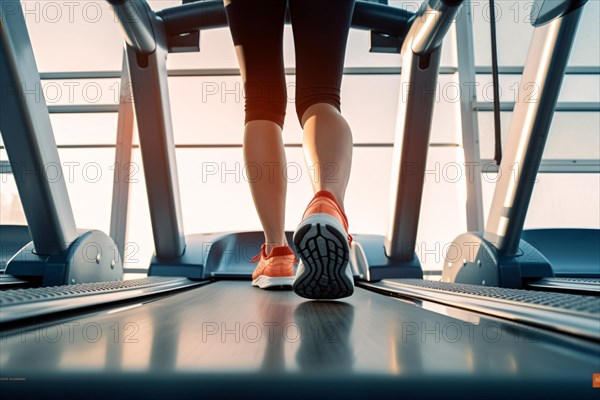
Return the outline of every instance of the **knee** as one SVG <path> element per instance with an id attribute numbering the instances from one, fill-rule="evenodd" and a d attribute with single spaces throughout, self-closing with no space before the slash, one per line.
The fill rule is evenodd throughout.
<path id="1" fill-rule="evenodd" d="M 316 103 L 303 110 L 297 110 L 300 123 L 302 128 L 310 118 L 314 116 L 333 115 L 340 115 L 340 104 L 320 103 Z"/>
<path id="2" fill-rule="evenodd" d="M 340 113 L 341 107 L 340 93 L 339 89 L 331 88 L 319 88 L 319 90 L 298 90 L 296 98 L 296 112 L 301 125 L 303 127 L 307 120 L 312 116 L 322 112 L 330 112 Z"/>
<path id="3" fill-rule="evenodd" d="M 281 129 L 283 129 L 285 118 L 285 108 L 283 111 L 279 110 L 271 109 L 259 109 L 261 110 L 249 109 L 247 107 L 245 115 L 245 125 L 253 121 L 264 120 L 271 121 L 279 125 Z"/>
<path id="4" fill-rule="evenodd" d="M 287 98 L 284 91 L 275 93 L 271 92 L 248 94 L 250 93 L 247 89 L 246 93 L 245 106 L 245 123 L 258 120 L 268 120 L 278 124 L 282 129 L 283 127 L 286 113 Z"/>

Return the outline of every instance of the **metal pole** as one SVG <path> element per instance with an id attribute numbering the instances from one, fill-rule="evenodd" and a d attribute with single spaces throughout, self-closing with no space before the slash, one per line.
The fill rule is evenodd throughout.
<path id="1" fill-rule="evenodd" d="M 117 136 L 115 154 L 113 189 L 110 230 L 110 235 L 115 242 L 118 248 L 118 253 L 123 260 L 126 238 L 126 233 L 129 198 L 129 172 L 131 167 L 132 151 L 133 146 L 134 112 L 131 96 L 132 86 L 129 77 L 129 71 L 127 61 L 126 52 L 124 52 L 121 82 L 120 99 L 118 115 Z"/>
<path id="2" fill-rule="evenodd" d="M 466 177 L 466 207 L 467 231 L 483 231 L 484 223 L 482 192 L 482 180 L 481 173 L 482 169 L 480 151 L 477 102 L 477 95 L 475 89 L 476 78 L 474 52 L 471 5 L 470 1 L 464 3 L 462 16 L 456 20 L 458 71 L 459 85 L 461 89 L 460 104 L 461 125 Z"/>
<path id="3" fill-rule="evenodd" d="M 402 65 L 399 106 L 393 157 L 391 184 L 395 189 L 391 194 L 391 209 L 390 222 L 385 240 L 385 251 L 387 256 L 394 260 L 403 262 L 413 260 L 424 184 L 424 178 L 437 82 L 441 52 L 441 44 L 456 15 L 461 2 L 457 0 L 453 6 L 437 0 L 426 1 L 417 14 L 402 48 Z"/>
<path id="4" fill-rule="evenodd" d="M 156 255 L 160 258 L 175 258 L 184 254 L 185 244 L 175 148 L 171 116 L 166 63 L 167 57 L 166 38 L 158 23 L 153 27 L 158 30 L 156 51 L 147 56 L 139 56 L 132 47 L 127 46 L 127 55 L 134 98 L 134 103 L 148 198 L 154 238 Z"/>
<path id="5" fill-rule="evenodd" d="M 504 156 L 500 167 L 498 180 L 485 230 L 484 238 L 494 244 L 504 256 L 511 256 L 517 253 L 527 211 L 555 108 L 583 6 L 563 16 L 535 29 L 520 86 L 519 100 L 515 105 Z"/>
<path id="6" fill-rule="evenodd" d="M 9 158 L 36 252 L 41 255 L 51 255 L 63 252 L 78 236 L 72 210 L 44 95 L 41 87 L 40 78 L 20 2 L 16 1 L 3 1 L 0 8 L 0 88 L 2 92 L 0 98 L 0 129 Z"/>

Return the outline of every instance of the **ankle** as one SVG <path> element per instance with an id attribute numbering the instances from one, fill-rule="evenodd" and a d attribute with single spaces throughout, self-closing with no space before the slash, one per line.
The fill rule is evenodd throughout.
<path id="1" fill-rule="evenodd" d="M 265 244 L 265 251 L 267 256 L 271 253 L 272 249 L 276 247 L 287 246 L 289 246 L 288 245 L 287 241 L 266 241 Z"/>
<path id="2" fill-rule="evenodd" d="M 323 191 L 324 191 L 328 192 L 334 196 L 335 201 L 342 211 L 345 212 L 344 199 L 345 193 L 329 189 L 323 188 L 318 190 L 315 194 L 315 197 L 318 192 Z"/>

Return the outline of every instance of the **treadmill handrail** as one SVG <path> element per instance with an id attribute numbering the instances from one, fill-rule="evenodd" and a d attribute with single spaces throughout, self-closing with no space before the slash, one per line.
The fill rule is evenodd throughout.
<path id="1" fill-rule="evenodd" d="M 414 20 L 414 27 L 415 33 L 413 37 L 412 50 L 415 54 L 420 55 L 428 54 L 440 47 L 454 20 L 463 1 L 459 0 L 450 1 L 446 0 L 431 0 L 423 2 L 421 7 Z"/>
<path id="2" fill-rule="evenodd" d="M 153 14 L 163 21 L 166 35 L 171 36 L 186 33 L 191 31 L 227 27 L 227 20 L 223 0 L 214 0 L 200 1 L 164 9 L 155 13 L 141 12 L 143 7 L 149 8 L 146 0 L 107 0 L 113 7 L 122 29 L 127 43 L 139 53 L 146 54 L 152 53 L 156 47 L 156 39 L 150 19 Z M 356 1 L 351 27 L 356 29 L 371 30 L 390 35 L 398 38 L 403 41 L 409 30 L 415 14 L 411 11 L 391 6 L 363 1 Z M 289 14 L 286 18 L 286 23 L 290 23 Z"/>
<path id="3" fill-rule="evenodd" d="M 106 0 L 112 6 L 120 25 L 127 44 L 135 49 L 137 53 L 145 54 L 145 55 L 153 53 L 156 48 L 156 37 L 150 19 L 155 14 L 150 8 L 146 0 Z M 146 10 L 142 11 L 144 7 Z"/>
<path id="4" fill-rule="evenodd" d="M 179 6 L 164 9 L 156 13 L 165 21 L 165 27 L 167 35 L 174 35 L 200 29 L 220 28 L 227 26 L 227 20 L 223 0 L 207 0 L 194 2 Z M 410 27 L 414 13 L 410 11 L 396 7 L 364 1 L 356 1 L 351 26 L 356 29 L 372 30 L 404 39 Z M 286 23 L 290 23 L 289 13 L 286 17 Z"/>

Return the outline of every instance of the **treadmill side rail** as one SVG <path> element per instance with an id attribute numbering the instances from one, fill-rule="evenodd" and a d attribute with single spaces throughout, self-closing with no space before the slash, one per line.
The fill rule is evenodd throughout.
<path id="1" fill-rule="evenodd" d="M 449 283 L 430 281 L 412 280 L 385 280 L 375 283 L 365 283 L 360 286 L 393 295 L 408 297 L 464 309 L 547 329 L 566 333 L 591 339 L 596 341 L 600 340 L 600 298 L 593 296 L 587 296 L 559 293 L 549 293 L 526 290 L 499 288 L 485 288 L 475 285 Z"/>
<path id="2" fill-rule="evenodd" d="M 105 306 L 112 303 L 127 301 L 203 285 L 209 282 L 193 282 L 184 278 L 169 278 L 147 277 L 142 279 L 113 282 L 96 282 L 46 288 L 38 288 L 7 290 L 0 293 L 0 329 L 4 329 L 8 325 L 12 325 L 20 321 L 67 311 L 77 310 L 94 306 Z"/>

